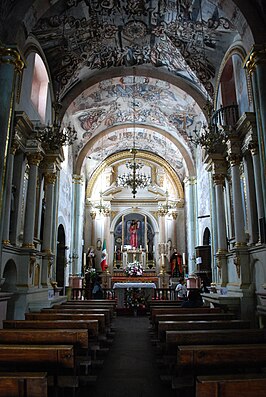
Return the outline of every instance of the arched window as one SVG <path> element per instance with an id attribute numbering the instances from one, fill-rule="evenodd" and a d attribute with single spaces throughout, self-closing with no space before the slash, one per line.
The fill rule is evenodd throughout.
<path id="1" fill-rule="evenodd" d="M 47 99 L 48 87 L 49 80 L 47 72 L 44 64 L 41 58 L 38 54 L 35 54 L 34 68 L 33 73 L 32 82 L 31 95 L 31 99 L 33 104 L 40 115 L 40 118 L 44 123 L 45 119 Z"/>

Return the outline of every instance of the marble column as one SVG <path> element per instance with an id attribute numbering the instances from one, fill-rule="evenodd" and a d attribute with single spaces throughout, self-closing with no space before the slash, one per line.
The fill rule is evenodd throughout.
<path id="1" fill-rule="evenodd" d="M 113 256 L 113 247 L 111 252 L 110 239 L 110 211 L 108 210 L 104 210 L 104 227 L 103 240 L 107 241 L 106 242 L 107 261 L 107 265 L 109 266 L 112 260 Z"/>
<path id="2" fill-rule="evenodd" d="M 160 239 L 159 237 L 160 243 L 165 243 L 166 236 L 165 223 L 165 215 L 166 215 L 164 211 L 162 210 L 161 212 L 159 209 L 158 213 L 159 219 L 159 223 Z"/>
<path id="3" fill-rule="evenodd" d="M 186 203 L 187 211 L 187 234 L 188 266 L 188 272 L 190 273 L 194 271 L 195 265 L 194 259 L 195 259 L 196 234 L 196 224 L 197 212 L 195 196 L 196 194 L 197 178 L 192 176 L 192 177 L 185 178 L 184 182 L 185 186 Z"/>
<path id="4" fill-rule="evenodd" d="M 173 230 L 172 241 L 172 245 L 173 249 L 175 246 L 176 248 L 178 247 L 177 240 L 177 223 L 178 213 L 177 211 L 173 211 L 171 215 L 172 215 L 173 221 Z"/>
<path id="5" fill-rule="evenodd" d="M 36 192 L 37 184 L 38 168 L 40 163 L 43 158 L 40 153 L 28 153 L 27 156 L 29 168 L 29 174 L 27 194 L 25 216 L 24 230 L 23 239 L 23 247 L 26 248 L 31 248 L 31 249 L 35 248 L 34 241 L 35 216 L 36 214 Z"/>
<path id="6" fill-rule="evenodd" d="M 235 232 L 235 248 L 246 246 L 245 223 L 244 221 L 245 219 L 242 196 L 240 180 L 240 171 L 239 169 L 241 157 L 236 154 L 230 154 L 228 158 L 231 166 L 232 184 L 232 193 L 233 209 Z"/>
<path id="7" fill-rule="evenodd" d="M 216 255 L 216 261 L 217 267 L 219 271 L 220 281 L 222 286 L 226 285 L 228 281 L 228 272 L 226 259 L 227 249 L 226 223 L 225 211 L 224 198 L 224 186 L 225 176 L 222 174 L 213 174 L 213 180 L 215 188 L 216 213 L 217 219 L 217 247 L 218 249 Z"/>
<path id="8" fill-rule="evenodd" d="M 3 227 L 3 244 L 6 245 L 10 244 L 9 234 L 10 232 L 10 219 L 12 207 L 12 187 L 13 177 L 14 159 L 16 151 L 18 147 L 18 143 L 17 142 L 13 142 L 8 160 L 7 175 L 6 193 L 5 202 L 4 222 Z"/>
<path id="9" fill-rule="evenodd" d="M 245 65 L 251 77 L 252 81 L 253 96 L 255 105 L 258 139 L 260 159 L 261 178 L 260 183 L 262 187 L 263 201 L 263 207 L 264 217 L 260 220 L 263 231 L 263 240 L 266 239 L 265 221 L 266 203 L 266 114 L 265 110 L 266 106 L 266 42 L 261 44 L 255 44 L 251 50 L 245 61 Z"/>
<path id="10" fill-rule="evenodd" d="M 254 178 L 254 170 L 250 153 L 246 153 L 243 159 L 244 170 L 246 185 L 246 194 L 247 200 L 246 198 L 247 204 L 246 202 L 247 210 L 247 226 L 249 237 L 248 245 L 252 245 L 258 242 L 258 238 L 259 234 L 258 229 L 258 218 L 256 204 L 256 198 Z"/>
<path id="11" fill-rule="evenodd" d="M 15 92 L 16 84 L 18 89 L 20 88 L 18 77 L 20 78 L 24 67 L 24 63 L 17 49 L 11 46 L 5 46 L 0 42 L 0 84 L 1 88 L 0 105 L 1 112 L 0 113 L 0 124 L 1 128 L 0 141 L 0 182 L 1 180 L 0 189 L 0 241 L 2 241 L 4 219 L 3 214 L 5 189 L 7 173 L 7 161 L 11 140 L 11 122 L 13 118 L 14 106 L 15 99 L 18 99 L 18 93 Z"/>
<path id="12" fill-rule="evenodd" d="M 254 175 L 255 184 L 256 198 L 256 205 L 257 209 L 258 221 L 261 219 L 265 219 L 265 215 L 263 203 L 263 196 L 261 180 L 261 172 L 259 155 L 258 151 L 258 147 L 253 145 L 251 148 L 252 159 L 253 163 Z M 261 229 L 261 225 L 259 222 L 258 226 L 259 230 L 259 236 L 258 243 L 261 243 L 263 240 L 263 232 Z"/>
<path id="13" fill-rule="evenodd" d="M 55 173 L 46 173 L 44 177 L 45 179 L 45 201 L 46 207 L 44 215 L 43 236 L 43 242 L 42 249 L 45 253 L 50 254 L 52 253 L 52 238 L 53 232 L 52 234 L 53 224 L 53 218 L 54 196 L 54 190 L 56 179 L 57 177 Z"/>
<path id="14" fill-rule="evenodd" d="M 74 174 L 72 179 L 73 187 L 73 196 L 72 200 L 73 200 L 74 209 L 73 214 L 74 214 L 73 225 L 72 246 L 73 260 L 72 271 L 73 275 L 82 275 L 82 232 L 81 201 L 81 190 L 83 183 L 83 179 L 81 175 Z"/>

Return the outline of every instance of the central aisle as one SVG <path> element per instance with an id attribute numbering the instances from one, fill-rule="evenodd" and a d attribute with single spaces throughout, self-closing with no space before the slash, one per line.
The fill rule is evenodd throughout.
<path id="1" fill-rule="evenodd" d="M 88 396 L 93 397 L 160 397 L 164 396 L 171 397 L 174 395 L 170 387 L 162 383 L 160 379 L 160 374 L 156 362 L 155 350 L 151 343 L 151 339 L 149 331 L 150 324 L 147 316 L 132 317 L 118 316 L 114 321 L 115 336 L 114 341 L 107 356 L 106 356 L 102 370 L 99 372 L 96 385 L 88 387 L 87 394 L 82 392 L 82 397 Z"/>

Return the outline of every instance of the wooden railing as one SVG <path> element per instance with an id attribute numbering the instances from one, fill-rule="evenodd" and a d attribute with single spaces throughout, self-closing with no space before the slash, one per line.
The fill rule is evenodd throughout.
<path id="1" fill-rule="evenodd" d="M 167 300 L 172 301 L 177 299 L 177 293 L 174 289 L 164 288 L 157 288 L 153 290 L 152 300 Z M 92 295 L 91 290 L 92 289 L 88 290 L 84 288 L 72 288 L 71 295 L 71 299 L 76 300 L 81 300 L 92 299 Z M 115 297 L 115 290 L 106 288 L 103 288 L 103 299 L 114 299 Z"/>

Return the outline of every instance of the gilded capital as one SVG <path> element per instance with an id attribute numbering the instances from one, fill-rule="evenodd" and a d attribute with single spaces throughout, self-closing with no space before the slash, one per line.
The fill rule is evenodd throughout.
<path id="1" fill-rule="evenodd" d="M 248 71 L 248 72 L 251 76 L 255 71 L 257 66 L 262 64 L 266 65 L 266 44 L 257 44 L 252 47 L 252 48 L 249 54 L 246 58 L 244 62 L 244 65 Z"/>
<path id="2" fill-rule="evenodd" d="M 240 165 L 241 159 L 242 159 L 241 155 L 233 153 L 228 156 L 228 159 L 232 168 L 234 166 Z"/>
<path id="3" fill-rule="evenodd" d="M 44 177 L 45 179 L 45 185 L 49 184 L 54 185 L 57 179 L 57 175 L 54 173 L 47 173 L 47 175 L 46 173 Z"/>
<path id="4" fill-rule="evenodd" d="M 0 46 L 0 63 L 3 64 L 10 64 L 14 65 L 16 73 L 22 73 L 22 71 L 25 65 L 17 49 L 8 47 Z"/>
<path id="5" fill-rule="evenodd" d="M 174 210 L 171 214 L 173 219 L 176 220 L 178 215 L 179 214 L 175 211 Z"/>
<path id="6" fill-rule="evenodd" d="M 90 217 L 91 215 L 92 220 L 95 220 L 96 216 L 96 212 L 95 211 L 91 211 L 93 212 L 90 212 Z"/>
<path id="7" fill-rule="evenodd" d="M 27 158 L 29 165 L 34 165 L 39 166 L 40 162 L 42 161 L 43 157 L 40 153 L 28 153 L 27 156 Z"/>
<path id="8" fill-rule="evenodd" d="M 83 177 L 82 175 L 74 174 L 73 174 L 72 178 L 72 182 L 75 184 L 82 184 L 83 182 Z"/>
<path id="9" fill-rule="evenodd" d="M 213 177 L 213 181 L 215 185 L 224 185 L 225 179 L 225 175 L 223 174 L 213 174 L 212 179 Z"/>
<path id="10" fill-rule="evenodd" d="M 13 140 L 11 146 L 11 154 L 14 155 L 15 155 L 16 152 L 19 147 L 19 143 L 17 141 Z"/>

